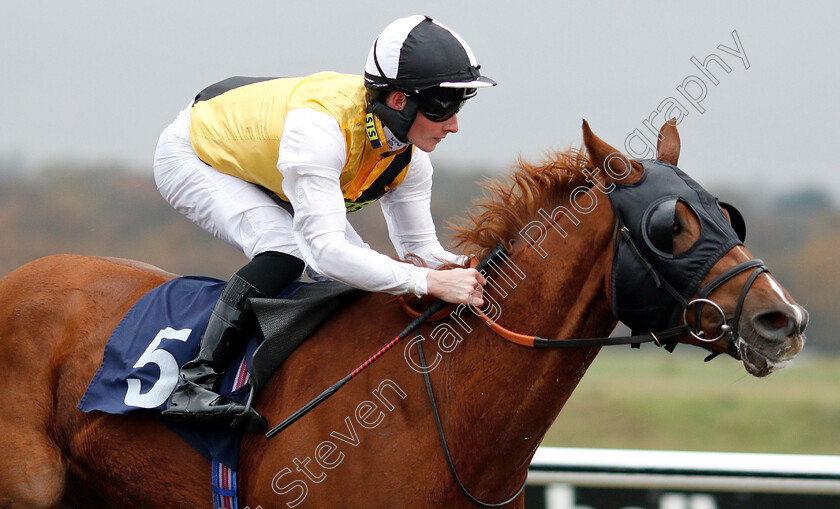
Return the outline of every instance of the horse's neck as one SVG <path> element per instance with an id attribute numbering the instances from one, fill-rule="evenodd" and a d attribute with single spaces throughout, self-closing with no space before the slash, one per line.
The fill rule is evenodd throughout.
<path id="1" fill-rule="evenodd" d="M 465 346 L 446 371 L 450 379 L 446 386 L 458 388 L 449 391 L 446 412 L 456 411 L 458 424 L 451 443 L 462 450 L 453 453 L 465 466 L 465 477 L 487 489 L 512 487 L 511 481 L 523 468 L 597 353 L 599 348 L 539 350 L 512 344 L 501 338 L 476 319 L 468 323 L 474 329 L 465 340 Z M 577 226 L 567 227 L 567 238 L 550 228 L 541 246 L 547 256 L 532 248 L 520 248 L 514 251 L 509 264 L 502 264 L 503 274 L 492 275 L 487 288 L 488 297 L 500 303 L 501 313 L 496 317 L 499 324 L 513 331 L 548 338 L 600 337 L 608 334 L 615 324 L 606 295 L 612 241 L 612 216 L 608 204 L 597 208 Z M 471 456 L 469 465 L 463 460 Z"/>

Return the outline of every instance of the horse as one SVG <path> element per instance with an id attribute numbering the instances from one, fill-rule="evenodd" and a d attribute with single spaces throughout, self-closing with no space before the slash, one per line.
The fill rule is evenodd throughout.
<path id="1" fill-rule="evenodd" d="M 239 502 L 250 507 L 475 507 L 482 504 L 522 509 L 522 485 L 538 445 L 599 351 L 599 345 L 554 350 L 528 348 L 503 340 L 478 313 L 463 311 L 440 322 L 424 324 L 400 352 L 383 356 L 334 395 L 272 440 L 253 433 L 242 438 L 239 468 Z M 107 337 L 136 300 L 176 275 L 140 262 L 113 258 L 55 255 L 28 263 L 0 279 L 0 392 L 6 401 L 0 420 L 0 507 L 9 508 L 167 508 L 206 507 L 210 502 L 210 464 L 150 414 L 112 415 L 99 412 L 83 413 L 75 407 L 100 363 Z M 460 251 L 484 258 L 501 242 L 509 257 L 488 274 L 485 298 L 497 304 L 496 322 L 512 330 L 554 339 L 608 336 L 618 323 L 612 304 L 616 239 L 621 238 L 606 192 L 613 184 L 639 182 L 646 170 L 596 136 L 584 120 L 582 148 L 554 153 L 542 164 L 519 163 L 508 178 L 489 181 L 485 195 L 454 229 Z M 704 306 L 683 313 L 681 341 L 741 359 L 748 373 L 761 377 L 786 365 L 803 347 L 807 314 L 768 272 L 732 271 L 753 259 L 742 244 L 728 250 L 700 277 L 704 285 L 717 280 Z M 390 295 L 365 293 L 338 311 L 286 360 L 255 399 L 254 407 L 272 423 L 279 422 L 338 379 L 409 321 L 397 299 Z M 675 256 L 688 250 L 706 234 L 694 209 L 679 201 L 666 228 Z M 663 125 L 656 159 L 676 167 L 681 143 L 674 122 Z M 421 371 L 427 372 L 437 405 L 433 413 Z M 449 449 L 444 453 L 435 420 L 438 416 Z M 579 211 L 574 220 L 545 211 Z M 418 361 L 419 346 L 426 346 L 428 363 Z M 737 334 L 725 334 L 727 324 L 739 327 Z M 446 464 L 449 453 L 457 480 Z"/>

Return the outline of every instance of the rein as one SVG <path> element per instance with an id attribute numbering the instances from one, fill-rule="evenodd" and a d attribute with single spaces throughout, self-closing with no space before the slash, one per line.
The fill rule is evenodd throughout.
<path id="1" fill-rule="evenodd" d="M 485 502 L 477 498 L 469 492 L 462 482 L 452 459 L 443 428 L 432 386 L 425 356 L 422 345 L 422 341 L 417 342 L 418 354 L 423 375 L 436 426 L 447 464 L 453 476 L 462 492 L 473 502 L 484 507 L 498 507 L 506 505 L 515 500 L 524 491 L 527 480 L 527 475 L 517 491 L 509 498 L 503 502 L 493 503 Z"/>
<path id="2" fill-rule="evenodd" d="M 652 342 L 659 347 L 663 347 L 672 352 L 679 342 L 678 338 L 686 333 L 704 343 L 712 343 L 722 339 L 729 334 L 732 340 L 731 353 L 736 359 L 740 359 L 740 354 L 734 344 L 738 337 L 738 326 L 746 297 L 754 282 L 761 273 L 770 271 L 761 259 L 747 260 L 725 271 L 698 291 L 697 298 L 687 301 L 656 271 L 633 242 L 626 227 L 621 226 L 619 230 L 647 271 L 657 284 L 665 289 L 676 299 L 683 310 L 683 324 L 655 332 L 613 337 L 566 339 L 549 339 L 519 333 L 509 330 L 484 314 L 478 308 L 473 308 L 474 313 L 481 318 L 490 329 L 503 338 L 518 345 L 534 348 L 571 348 L 622 345 L 630 344 L 636 347 L 642 343 Z M 741 291 L 732 319 L 727 320 L 725 314 L 718 304 L 708 298 L 713 291 L 734 277 L 750 269 L 754 269 Z M 687 325 L 686 314 L 693 306 L 695 310 L 695 327 L 700 327 L 702 308 L 705 304 L 712 306 L 721 316 L 721 333 L 715 338 L 706 338 L 702 329 L 694 330 Z M 479 264 L 482 268 L 492 261 L 496 261 L 508 253 L 501 243 Z M 706 360 L 710 360 L 720 354 L 713 352 Z"/>
<path id="3" fill-rule="evenodd" d="M 483 313 L 478 308 L 472 307 L 473 312 L 484 321 L 486 325 L 498 335 L 507 340 L 521 346 L 541 349 L 550 348 L 572 348 L 619 345 L 638 345 L 642 343 L 653 342 L 658 346 L 673 349 L 677 342 L 676 338 L 691 331 L 687 325 L 682 325 L 655 332 L 627 336 L 591 338 L 563 339 L 547 339 L 532 335 L 526 335 L 509 330 Z M 509 254 L 500 242 L 479 264 L 474 258 L 470 266 L 480 271 L 484 269 L 488 264 L 500 261 Z M 400 302 L 405 312 L 413 318 L 419 317 L 420 313 L 409 307 L 401 297 Z M 446 316 L 446 308 L 429 317 L 432 321 L 441 319 Z"/>

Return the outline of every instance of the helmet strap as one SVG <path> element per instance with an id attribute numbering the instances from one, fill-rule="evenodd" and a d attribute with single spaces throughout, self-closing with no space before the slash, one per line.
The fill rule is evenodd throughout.
<path id="1" fill-rule="evenodd" d="M 377 99 L 374 99 L 368 106 L 368 112 L 377 116 L 385 126 L 387 126 L 398 140 L 404 143 L 409 143 L 407 136 L 410 129 L 418 112 L 418 105 L 409 97 L 403 110 L 397 110 L 389 107 Z"/>

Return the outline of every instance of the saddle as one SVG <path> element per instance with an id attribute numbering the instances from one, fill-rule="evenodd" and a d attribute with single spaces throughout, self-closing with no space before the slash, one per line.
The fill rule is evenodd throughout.
<path id="1" fill-rule="evenodd" d="M 305 341 L 328 317 L 354 294 L 362 291 L 338 282 L 321 282 L 306 284 L 297 284 L 290 294 L 283 298 L 268 299 L 264 298 L 253 298 L 250 300 L 265 340 L 257 347 L 252 357 L 250 371 L 253 389 L 256 393 L 297 347 Z"/>

